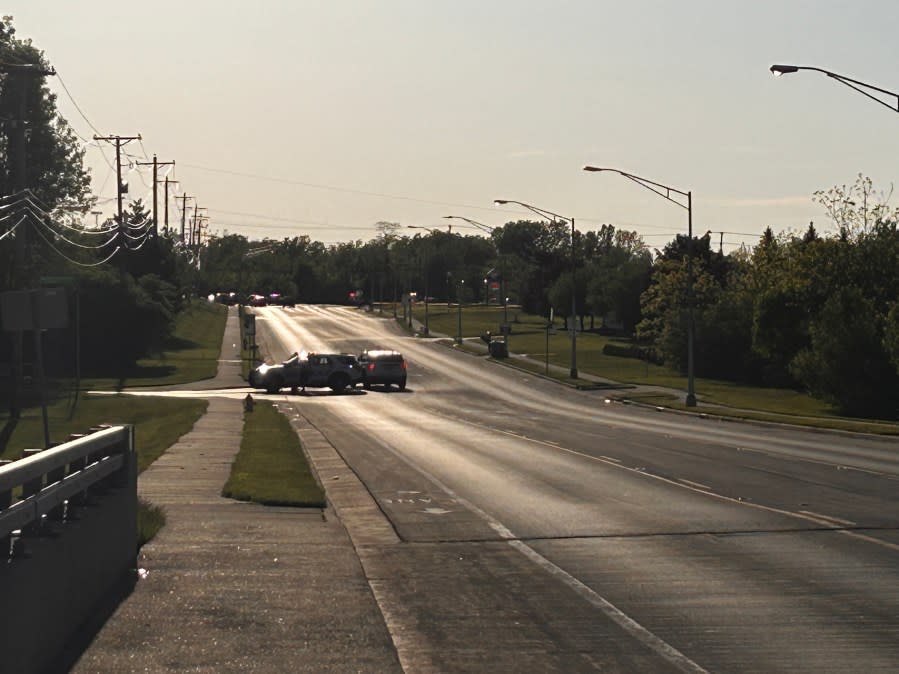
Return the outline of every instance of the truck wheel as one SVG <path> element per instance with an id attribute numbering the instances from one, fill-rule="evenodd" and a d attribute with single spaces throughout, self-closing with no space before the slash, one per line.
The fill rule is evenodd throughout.
<path id="1" fill-rule="evenodd" d="M 343 374 L 335 375 L 330 379 L 329 383 L 329 387 L 333 392 L 337 393 L 341 392 L 348 386 L 349 382 L 349 378 Z"/>

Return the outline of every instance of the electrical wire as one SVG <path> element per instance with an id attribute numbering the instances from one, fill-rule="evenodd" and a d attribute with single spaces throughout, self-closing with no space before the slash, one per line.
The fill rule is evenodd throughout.
<path id="1" fill-rule="evenodd" d="M 147 242 L 151 237 L 147 236 L 146 236 L 139 245 L 131 247 L 127 247 L 129 251 L 137 251 L 141 249 Z"/>
<path id="2" fill-rule="evenodd" d="M 240 172 L 203 166 L 194 164 L 184 163 L 183 166 L 200 170 L 225 174 L 252 179 L 298 186 L 376 197 L 393 199 L 419 203 L 461 208 L 468 208 L 495 212 L 495 209 L 467 204 L 460 204 L 428 200 L 407 196 L 373 192 L 338 186 L 319 184 L 287 179 Z"/>
<path id="3" fill-rule="evenodd" d="M 116 233 L 105 242 L 97 245 L 87 245 L 78 243 L 69 239 L 42 221 L 40 220 L 35 220 L 53 234 L 60 239 L 71 245 L 84 249 L 90 249 L 94 250 L 106 247 L 118 237 L 118 233 Z"/>
<path id="4" fill-rule="evenodd" d="M 56 70 L 56 78 L 62 86 L 69 99 L 84 120 L 93 131 L 99 136 L 105 135 L 99 131 L 87 117 L 75 100 L 65 83 L 58 70 Z"/>
<path id="5" fill-rule="evenodd" d="M 105 259 L 95 263 L 81 263 L 69 257 L 58 249 L 35 227 L 34 230 L 43 241 L 56 253 L 71 263 L 83 267 L 95 267 L 106 263 L 121 249 L 118 247 Z"/>
<path id="6" fill-rule="evenodd" d="M 6 232 L 0 236 L 0 240 L 1 240 L 12 234 L 26 219 L 27 216 L 23 215 L 21 219 L 13 226 Z"/>
<path id="7" fill-rule="evenodd" d="M 0 196 L 0 202 L 2 202 L 13 198 L 18 197 L 31 191 L 27 188 L 10 194 L 8 195 Z"/>

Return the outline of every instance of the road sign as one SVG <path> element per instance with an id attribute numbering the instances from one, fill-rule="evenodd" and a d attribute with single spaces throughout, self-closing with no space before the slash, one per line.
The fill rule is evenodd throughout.
<path id="1" fill-rule="evenodd" d="M 39 278 L 41 285 L 50 286 L 68 286 L 75 285 L 77 282 L 74 277 L 66 276 L 47 276 Z"/>

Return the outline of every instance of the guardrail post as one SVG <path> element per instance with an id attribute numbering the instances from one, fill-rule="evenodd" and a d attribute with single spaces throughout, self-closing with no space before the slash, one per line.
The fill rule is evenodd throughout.
<path id="1" fill-rule="evenodd" d="M 46 482 L 47 486 L 60 482 L 66 477 L 68 466 L 65 465 L 48 472 L 46 478 Z M 48 518 L 54 521 L 61 522 L 66 519 L 66 506 L 65 502 L 51 510 L 48 514 Z M 51 443 L 50 448 L 60 445 L 58 443 Z"/>
<path id="2" fill-rule="evenodd" d="M 113 486 L 120 487 L 126 487 L 133 483 L 136 484 L 137 474 L 137 459 L 134 441 L 134 425 L 129 425 L 125 427 L 127 432 L 122 442 L 119 450 L 123 458 L 123 465 L 121 470 L 110 476 L 110 482 Z"/>

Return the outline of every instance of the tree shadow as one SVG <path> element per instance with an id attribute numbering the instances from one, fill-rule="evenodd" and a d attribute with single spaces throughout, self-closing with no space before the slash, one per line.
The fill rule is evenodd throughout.
<path id="1" fill-rule="evenodd" d="M 173 335 L 166 340 L 163 347 L 163 351 L 178 351 L 196 348 L 201 346 L 198 342 Z"/>
<path id="2" fill-rule="evenodd" d="M 11 415 L 7 420 L 2 429 L 0 429 L 0 457 L 4 454 L 7 448 L 9 442 L 15 430 L 19 420 L 18 415 Z"/>

